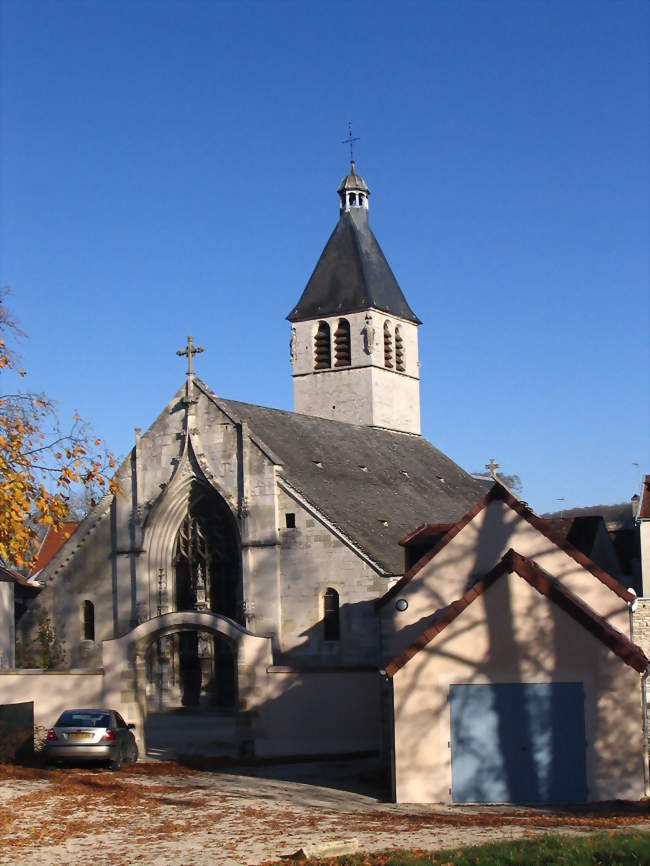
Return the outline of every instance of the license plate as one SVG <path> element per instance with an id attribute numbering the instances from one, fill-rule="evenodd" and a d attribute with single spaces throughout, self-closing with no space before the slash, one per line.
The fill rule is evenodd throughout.
<path id="1" fill-rule="evenodd" d="M 71 732 L 69 735 L 70 740 L 88 740 L 92 739 L 92 734 L 85 732 Z"/>

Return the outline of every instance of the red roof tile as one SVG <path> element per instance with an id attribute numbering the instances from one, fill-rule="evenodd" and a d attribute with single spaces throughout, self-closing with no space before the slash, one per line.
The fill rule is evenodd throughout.
<path id="1" fill-rule="evenodd" d="M 398 543 L 402 546 L 409 546 L 423 543 L 447 532 L 454 524 L 450 523 L 441 523 L 435 524 L 427 523 L 423 523 L 413 531 L 402 538 Z"/>
<path id="2" fill-rule="evenodd" d="M 423 631 L 421 635 L 386 667 L 386 674 L 391 677 L 432 640 L 439 634 L 477 598 L 502 576 L 508 573 L 517 573 L 541 594 L 550 599 L 631 667 L 641 673 L 645 671 L 650 663 L 641 649 L 599 615 L 558 580 L 542 569 L 536 562 L 521 555 L 511 548 L 497 565 L 483 578 L 479 580 L 459 599 L 437 612 L 435 622 Z"/>
<path id="3" fill-rule="evenodd" d="M 34 576 L 46 566 L 79 526 L 79 522 L 71 522 L 64 523 L 59 529 L 49 527 L 42 541 L 36 561 L 29 575 Z"/>
<path id="4" fill-rule="evenodd" d="M 502 501 L 515 511 L 548 539 L 570 556 L 616 594 L 627 602 L 632 601 L 635 597 L 613 577 L 598 566 L 588 557 L 555 532 L 546 520 L 534 514 L 524 503 L 517 499 L 500 483 L 496 482 L 491 490 L 459 521 L 451 527 L 439 541 L 414 565 L 406 573 L 397 583 L 374 603 L 378 609 L 397 595 L 415 576 L 420 571 L 469 523 L 485 508 L 493 501 Z"/>

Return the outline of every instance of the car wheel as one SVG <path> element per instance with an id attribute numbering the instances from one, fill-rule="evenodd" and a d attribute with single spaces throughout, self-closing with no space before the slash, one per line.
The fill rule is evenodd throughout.
<path id="1" fill-rule="evenodd" d="M 110 761 L 109 766 L 110 771 L 118 771 L 122 768 L 123 758 L 121 749 L 116 755 L 114 759 Z"/>

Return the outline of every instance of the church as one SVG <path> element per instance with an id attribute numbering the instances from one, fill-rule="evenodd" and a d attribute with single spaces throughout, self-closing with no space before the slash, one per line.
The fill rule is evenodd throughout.
<path id="1" fill-rule="evenodd" d="M 305 288 L 289 315 L 293 413 L 220 397 L 194 373 L 200 348 L 188 336 L 186 380 L 145 433 L 137 429 L 133 448 L 117 471 L 119 491 L 100 500 L 37 576 L 43 588 L 15 628 L 26 646 L 46 613 L 64 654 L 56 675 L 11 672 L 0 675 L 0 700 L 34 700 L 36 715 L 49 725 L 62 707 L 109 704 L 136 726 L 141 755 L 204 754 L 251 759 L 373 756 L 392 771 L 392 796 L 399 801 L 540 802 L 638 797 L 643 793 L 640 675 L 644 686 L 649 662 L 629 636 L 628 616 L 633 597 L 624 587 L 566 542 L 496 481 L 490 491 L 421 436 L 418 349 L 420 320 L 410 307 L 369 225 L 370 190 L 352 164 L 338 187 L 339 219 Z"/>

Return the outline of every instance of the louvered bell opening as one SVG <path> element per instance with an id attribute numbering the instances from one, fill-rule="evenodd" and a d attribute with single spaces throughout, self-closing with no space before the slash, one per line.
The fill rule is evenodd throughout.
<path id="1" fill-rule="evenodd" d="M 315 355 L 314 368 L 317 370 L 331 368 L 330 328 L 327 324 L 320 322 L 314 341 Z"/>
<path id="2" fill-rule="evenodd" d="M 401 334 L 399 328 L 396 328 L 395 335 L 395 358 L 397 371 L 404 372 L 405 370 L 405 357 L 404 342 Z"/>
<path id="3" fill-rule="evenodd" d="M 386 323 L 384 327 L 384 359 L 385 367 L 389 368 L 393 368 L 393 352 L 392 337 L 388 323 Z"/>
<path id="4" fill-rule="evenodd" d="M 351 366 L 350 324 L 346 319 L 340 319 L 334 336 L 335 346 L 335 354 L 336 358 L 335 365 L 337 367 Z"/>

